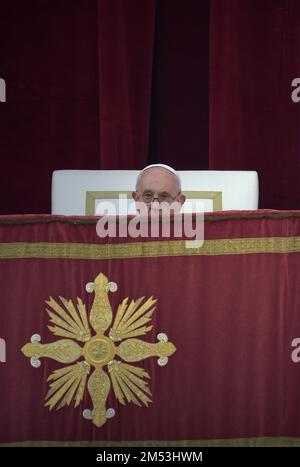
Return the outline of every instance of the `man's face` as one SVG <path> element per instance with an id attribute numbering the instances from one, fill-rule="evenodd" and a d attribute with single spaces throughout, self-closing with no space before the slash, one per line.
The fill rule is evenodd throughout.
<path id="1" fill-rule="evenodd" d="M 186 198 L 180 192 L 178 182 L 176 175 L 165 169 L 157 167 L 147 169 L 143 172 L 137 187 L 137 191 L 133 192 L 132 195 L 135 201 L 143 202 L 148 206 L 148 211 L 159 208 L 159 203 L 165 202 L 169 204 L 175 201 L 179 202 L 182 205 Z"/>

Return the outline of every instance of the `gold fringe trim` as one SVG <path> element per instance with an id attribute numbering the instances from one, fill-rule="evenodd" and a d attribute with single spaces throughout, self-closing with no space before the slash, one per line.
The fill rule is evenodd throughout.
<path id="1" fill-rule="evenodd" d="M 156 440 L 138 441 L 105 441 L 101 440 L 97 441 L 30 441 L 6 443 L 0 443 L 0 447 L 83 447 L 152 447 L 300 447 L 300 438 L 286 437 L 258 437 L 256 438 L 242 438 L 226 439 L 198 440 L 160 441 Z"/>
<path id="2" fill-rule="evenodd" d="M 185 240 L 145 241 L 128 243 L 104 244 L 68 243 L 25 243 L 21 242 L 0 244 L 0 259 L 32 258 L 81 259 L 87 260 L 104 259 L 116 259 L 146 257 L 197 256 L 228 255 L 263 253 L 296 253 L 300 252 L 300 237 L 263 237 L 261 238 L 244 238 L 209 240 L 205 240 L 202 247 L 192 248 L 187 248 Z"/>

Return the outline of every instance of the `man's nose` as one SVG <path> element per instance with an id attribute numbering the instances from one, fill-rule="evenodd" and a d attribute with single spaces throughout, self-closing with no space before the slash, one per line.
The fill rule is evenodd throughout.
<path id="1" fill-rule="evenodd" d="M 159 211 L 160 209 L 160 204 L 159 199 L 158 197 L 154 197 L 152 200 L 151 204 L 150 205 L 150 210 L 155 211 Z"/>

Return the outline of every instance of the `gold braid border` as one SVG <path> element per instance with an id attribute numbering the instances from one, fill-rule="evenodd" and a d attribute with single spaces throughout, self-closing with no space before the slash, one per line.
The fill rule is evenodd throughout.
<path id="1" fill-rule="evenodd" d="M 82 259 L 86 260 L 93 259 L 116 259 L 146 257 L 196 256 L 227 255 L 262 253 L 296 253 L 300 252 L 300 237 L 262 237 L 260 238 L 244 238 L 209 240 L 205 240 L 203 246 L 199 248 L 187 248 L 185 240 L 135 242 L 115 244 L 59 243 L 25 243 L 21 242 L 0 244 L 0 259 L 33 258 Z"/>
<path id="2" fill-rule="evenodd" d="M 0 443 L 0 447 L 73 447 L 144 447 L 142 446 L 151 447 L 300 447 L 300 438 L 286 437 L 258 437 L 256 438 L 242 438 L 226 439 L 198 440 L 160 441 L 156 440 L 138 441 L 105 441 L 101 440 L 97 441 L 30 441 L 6 443 Z"/>

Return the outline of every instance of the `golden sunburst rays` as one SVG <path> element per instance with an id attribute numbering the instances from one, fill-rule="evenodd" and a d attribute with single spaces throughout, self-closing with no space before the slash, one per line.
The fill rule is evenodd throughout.
<path id="1" fill-rule="evenodd" d="M 45 398 L 46 402 L 44 406 L 48 406 L 50 410 L 60 401 L 60 403 L 57 407 L 58 410 L 66 405 L 69 406 L 72 400 L 75 402 L 74 407 L 78 406 L 82 399 L 84 394 L 87 378 L 90 371 L 90 365 L 83 361 L 74 363 L 76 364 L 69 366 L 54 371 L 48 378 L 48 382 L 52 381 L 49 386 L 49 390 Z"/>
<path id="2" fill-rule="evenodd" d="M 147 323 L 151 321 L 152 315 L 155 310 L 155 304 L 157 300 L 154 300 L 152 296 L 142 304 L 145 297 L 141 297 L 136 300 L 132 300 L 128 306 L 128 298 L 124 299 L 122 303 L 119 305 L 113 325 L 109 333 L 110 338 L 114 341 L 120 341 L 129 338 L 144 335 L 151 330 L 153 326 L 146 326 Z"/>
<path id="3" fill-rule="evenodd" d="M 149 332 L 153 326 L 149 324 L 155 309 L 156 299 L 141 297 L 135 300 L 124 299 L 118 308 L 112 326 L 113 314 L 107 293 L 118 290 L 116 284 L 109 282 L 106 276 L 100 273 L 92 283 L 87 284 L 86 290 L 95 294 L 89 317 L 85 305 L 79 297 L 75 306 L 71 300 L 59 297 L 60 303 L 51 297 L 47 302 L 47 311 L 52 325 L 47 327 L 54 335 L 64 338 L 51 343 L 41 344 L 39 334 L 32 335 L 31 342 L 26 344 L 21 349 L 25 356 L 31 358 L 31 365 L 37 368 L 41 365 L 39 358 L 46 357 L 70 365 L 53 371 L 48 379 L 49 385 L 45 406 L 51 410 L 69 406 L 73 400 L 75 408 L 80 404 L 87 388 L 93 405 L 92 410 L 85 409 L 83 413 L 86 418 L 91 419 L 97 427 L 102 426 L 114 413 L 114 409 L 105 409 L 111 388 L 118 402 L 123 405 L 130 402 L 134 404 L 148 406 L 151 401 L 151 392 L 148 385 L 150 375 L 143 369 L 130 363 L 137 362 L 153 356 L 158 357 L 158 365 L 166 365 L 168 358 L 177 350 L 164 333 L 158 335 L 159 343 L 150 343 L 136 338 Z M 95 334 L 91 334 L 91 327 Z"/>
<path id="4" fill-rule="evenodd" d="M 141 368 L 123 363 L 123 362 L 114 360 L 108 364 L 108 369 L 111 379 L 115 395 L 117 399 L 121 404 L 125 405 L 125 401 L 124 396 L 128 402 L 132 402 L 137 405 L 141 406 L 141 402 L 147 406 L 151 400 L 151 392 L 144 378 L 150 378 L 149 374 Z"/>
<path id="5" fill-rule="evenodd" d="M 50 322 L 54 324 L 54 326 L 48 326 L 49 330 L 56 336 L 60 336 L 67 337 L 79 341 L 86 342 L 91 338 L 90 329 L 87 318 L 87 314 L 85 306 L 79 298 L 77 298 L 77 311 L 71 300 L 67 300 L 63 297 L 59 297 L 64 307 L 64 308 L 50 296 L 50 300 L 45 302 L 52 310 L 47 309 L 47 312 L 50 318 Z"/>

